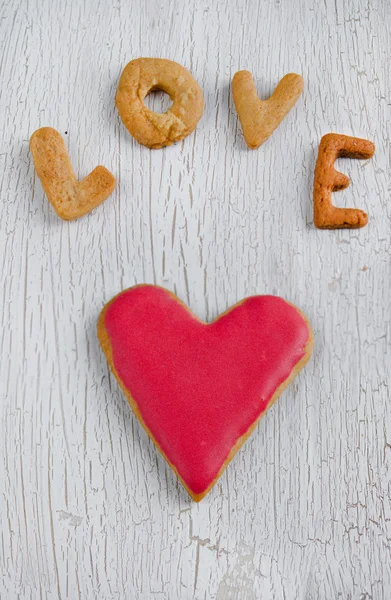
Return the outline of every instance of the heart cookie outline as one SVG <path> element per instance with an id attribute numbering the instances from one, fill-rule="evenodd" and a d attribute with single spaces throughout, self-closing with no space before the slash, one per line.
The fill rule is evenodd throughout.
<path id="1" fill-rule="evenodd" d="M 271 296 L 254 296 L 246 298 L 229 308 L 210 323 L 206 323 L 197 317 L 175 294 L 161 287 L 146 284 L 142 284 L 131 287 L 119 293 L 105 305 L 99 316 L 97 328 L 98 337 L 103 351 L 108 361 L 110 368 L 117 380 L 136 416 L 159 451 L 176 474 L 191 497 L 198 503 L 211 489 L 235 455 L 254 430 L 259 421 L 309 360 L 313 346 L 313 333 L 307 318 L 296 306 L 280 298 Z M 294 309 L 301 320 L 301 326 L 305 323 L 306 331 L 306 342 L 302 349 L 300 361 L 294 362 L 288 376 L 284 378 L 274 391 L 267 403 L 255 419 L 251 421 L 249 426 L 241 436 L 236 439 L 236 443 L 229 446 L 230 450 L 223 463 L 219 463 L 219 470 L 210 482 L 208 486 L 200 493 L 193 491 L 184 480 L 176 467 L 166 454 L 150 429 L 146 424 L 141 412 L 139 405 L 133 397 L 119 374 L 114 362 L 111 338 L 106 328 L 106 314 L 110 307 L 122 297 L 136 292 L 142 288 L 151 288 L 151 294 L 158 293 L 166 295 L 168 300 L 174 300 L 175 304 L 189 315 L 194 322 L 207 327 L 211 326 L 246 302 L 267 298 L 280 301 Z M 260 405 L 263 398 L 259 398 Z M 123 356 L 127 353 L 120 352 Z"/>

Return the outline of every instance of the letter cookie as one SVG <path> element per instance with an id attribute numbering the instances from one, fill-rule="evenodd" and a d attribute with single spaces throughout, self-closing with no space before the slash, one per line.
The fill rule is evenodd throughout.
<path id="1" fill-rule="evenodd" d="M 104 166 L 98 166 L 82 181 L 78 182 L 71 165 L 68 153 L 62 137 L 55 129 L 44 127 L 34 132 L 30 140 L 30 149 L 33 157 L 35 169 L 47 196 L 58 216 L 65 220 L 73 220 L 86 214 L 104 201 L 112 192 L 115 186 L 115 178 Z"/>
<path id="2" fill-rule="evenodd" d="M 111 368 L 138 419 L 195 501 L 201 500 L 208 492 L 263 416 L 306 363 L 311 355 L 313 340 L 311 328 L 305 316 L 295 307 L 281 298 L 273 296 L 254 296 L 240 302 L 209 324 L 202 322 L 173 294 L 162 288 L 149 285 L 140 285 L 124 291 L 111 300 L 101 312 L 98 323 L 98 337 Z"/>
<path id="3" fill-rule="evenodd" d="M 204 104 L 202 90 L 189 71 L 176 62 L 164 59 L 154 58 L 139 58 L 128 63 L 121 74 L 116 99 L 116 104 L 123 122 L 128 131 L 139 143 L 152 149 L 156 149 L 171 145 L 189 135 L 195 128 L 203 113 Z M 148 109 L 144 102 L 145 97 L 153 90 L 160 90 L 168 94 L 173 103 L 169 110 L 163 114 L 156 113 Z"/>
<path id="4" fill-rule="evenodd" d="M 262 145 L 270 136 L 295 104 L 303 90 L 303 80 L 301 76 L 293 73 L 285 75 L 278 84 L 273 94 L 266 100 L 262 101 L 258 97 L 252 74 L 246 70 L 235 73 L 232 82 L 232 89 L 235 106 L 241 123 L 244 137 L 247 144 L 251 149 L 255 149 Z"/>
<path id="5" fill-rule="evenodd" d="M 367 214 L 360 209 L 346 208 L 337 208 L 332 203 L 332 192 L 344 189 L 349 185 L 350 179 L 345 175 L 335 170 L 334 165 L 335 160 L 340 157 L 345 157 L 361 159 L 367 159 L 373 156 L 375 149 L 374 144 L 367 140 L 333 133 L 329 133 L 322 137 L 319 147 L 318 156 L 315 169 L 314 184 L 314 224 L 319 229 L 358 228 L 365 226 L 368 221 Z"/>

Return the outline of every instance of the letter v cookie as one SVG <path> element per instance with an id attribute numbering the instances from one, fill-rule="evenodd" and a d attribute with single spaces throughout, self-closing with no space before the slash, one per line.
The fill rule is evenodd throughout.
<path id="1" fill-rule="evenodd" d="M 232 82 L 232 89 L 235 105 L 242 127 L 244 137 L 247 144 L 251 149 L 256 149 L 266 141 L 293 107 L 297 101 L 303 89 L 303 79 L 300 75 L 292 73 L 285 75 L 278 84 L 273 94 L 266 100 L 262 101 L 258 97 L 252 74 L 246 70 L 235 73 Z"/>
<path id="2" fill-rule="evenodd" d="M 79 183 L 74 173 L 64 141 L 57 130 L 47 127 L 43 127 L 34 132 L 30 140 L 30 149 L 33 157 L 35 169 L 47 196 L 58 216 L 65 220 L 72 220 L 87 214 L 106 199 L 114 189 L 116 181 L 113 175 L 103 166 L 97 167 Z"/>

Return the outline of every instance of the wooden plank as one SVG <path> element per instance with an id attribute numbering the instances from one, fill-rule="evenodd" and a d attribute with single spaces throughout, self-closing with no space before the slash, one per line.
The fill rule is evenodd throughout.
<path id="1" fill-rule="evenodd" d="M 86 0 L 74 3 L 57 0 L 4 0 L 1 10 L 0 183 L 0 304 L 2 312 L 0 379 L 0 598 L 13 599 L 257 599 L 390 598 L 391 589 L 391 528 L 390 279 L 390 4 L 384 1 L 238 0 L 183 2 Z M 211 493 L 199 506 L 191 502 L 134 418 L 99 349 L 95 331 L 97 315 L 105 302 L 121 289 L 140 282 L 158 283 L 174 291 L 202 318 L 211 319 L 244 296 L 256 293 L 276 293 L 299 305 L 312 321 L 316 336 L 314 358 L 263 421 Z M 174 147 L 154 152 L 138 145 L 124 129 L 114 105 L 116 86 L 124 64 L 139 56 L 167 57 L 188 66 L 204 90 L 206 108 L 195 134 Z M 113 196 L 86 218 L 70 223 L 60 221 L 49 206 L 33 168 L 27 141 L 34 130 L 48 124 L 63 133 L 75 169 L 80 178 L 102 163 L 119 179 Z M 338 205 L 361 207 L 369 213 L 369 225 L 360 231 L 317 232 L 312 223 L 313 171 L 320 137 L 330 130 L 373 140 L 378 147 L 373 161 L 340 161 L 338 168 L 352 177 L 351 187 L 333 197 Z M 302 73 L 306 90 L 296 106 L 266 144 L 257 151 L 246 150 L 230 92 L 232 74 L 243 67 L 253 72 L 261 97 L 267 97 L 285 72 Z M 150 101 L 158 109 L 159 98 Z"/>

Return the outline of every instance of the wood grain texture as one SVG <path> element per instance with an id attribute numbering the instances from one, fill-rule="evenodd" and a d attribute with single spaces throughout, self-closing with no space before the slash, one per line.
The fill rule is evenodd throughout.
<path id="1" fill-rule="evenodd" d="M 128 2 L 124 0 L 2 0 L 0 20 L 0 140 L 0 304 L 2 312 L 0 379 L 0 599 L 153 599 L 157 600 L 390 599 L 391 593 L 391 409 L 389 383 L 391 359 L 390 45 L 391 4 L 385 0 L 221 0 Z M 266 416 L 210 494 L 198 506 L 189 499 L 136 420 L 109 369 L 96 339 L 96 319 L 103 305 L 120 290 L 143 281 L 169 287 L 201 318 L 209 320 L 242 298 L 255 293 L 277 293 L 300 307 L 310 319 L 315 333 L 314 359 Z M 206 107 L 195 133 L 174 147 L 154 152 L 135 143 L 123 126 L 113 103 L 119 76 L 126 62 L 141 55 L 173 58 L 191 70 L 204 91 Z M 73 223 L 61 222 L 50 207 L 34 171 L 27 144 L 32 131 L 46 125 L 58 129 L 65 139 L 76 174 L 81 179 L 98 164 L 104 164 L 119 180 L 113 195 L 90 215 Z M 329 130 L 375 141 L 377 152 L 371 161 L 340 160 L 337 168 L 352 177 L 351 187 L 333 196 L 336 205 L 360 207 L 369 214 L 369 225 L 360 231 L 317 231 L 313 225 L 312 196 L 313 174 L 319 140 Z M 273 136 L 257 152 L 246 149 L 230 92 L 230 79 L 240 68 L 252 71 L 261 97 L 268 97 L 285 72 L 302 73 L 305 83 L 303 95 Z M 158 96 L 148 103 L 158 108 Z"/>

